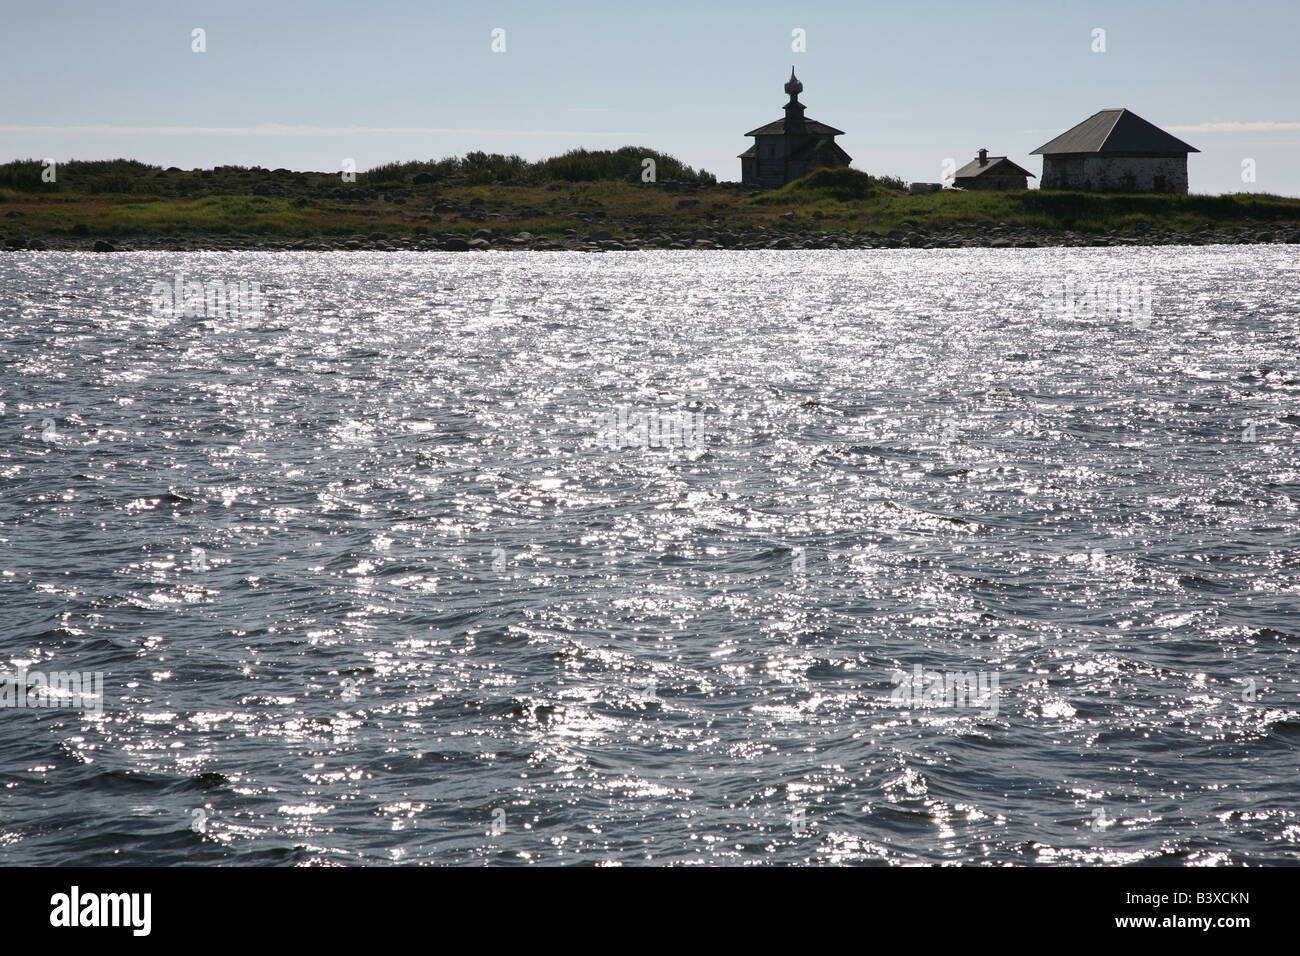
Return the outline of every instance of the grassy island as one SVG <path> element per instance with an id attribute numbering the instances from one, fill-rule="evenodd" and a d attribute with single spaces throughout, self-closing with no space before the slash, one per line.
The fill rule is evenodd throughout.
<path id="1" fill-rule="evenodd" d="M 1132 243 L 1300 242 L 1300 199 L 1253 193 L 1228 195 L 1135 195 L 1045 191 L 908 193 L 904 181 L 849 169 L 821 170 L 777 190 L 759 191 L 737 183 L 723 183 L 655 150 L 629 147 L 611 151 L 579 150 L 537 162 L 482 152 L 437 161 L 390 164 L 352 175 L 229 166 L 197 170 L 165 169 L 130 160 L 74 161 L 56 166 L 52 177 L 39 160 L 0 164 L 0 239 L 9 249 L 504 248 L 538 249 L 943 247 L 967 245 L 1102 245 Z"/>

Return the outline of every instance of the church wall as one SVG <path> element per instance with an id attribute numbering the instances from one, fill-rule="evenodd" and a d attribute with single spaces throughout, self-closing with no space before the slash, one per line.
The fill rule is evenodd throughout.
<path id="1" fill-rule="evenodd" d="M 807 136 L 765 136 L 756 138 L 757 158 L 742 160 L 742 182 L 765 188 L 777 188 L 819 168 L 845 165 L 835 151 L 823 149 L 812 155 L 792 160 L 787 157 L 809 141 Z"/>

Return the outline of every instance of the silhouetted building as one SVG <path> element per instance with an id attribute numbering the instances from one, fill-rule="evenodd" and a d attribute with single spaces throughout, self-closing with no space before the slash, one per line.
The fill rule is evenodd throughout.
<path id="1" fill-rule="evenodd" d="M 755 138 L 755 144 L 738 156 L 742 161 L 742 182 L 764 188 L 777 187 L 799 178 L 816 169 L 847 167 L 852 158 L 833 141 L 844 132 L 804 116 L 804 104 L 799 102 L 798 95 L 804 88 L 792 69 L 791 77 L 783 89 L 791 97 L 785 107 L 785 117 L 744 134 Z"/>
<path id="2" fill-rule="evenodd" d="M 1101 111 L 1033 152 L 1043 155 L 1042 188 L 1116 192 L 1188 193 L 1187 155 L 1198 150 L 1126 109 L 1109 109 Z"/>
<path id="3" fill-rule="evenodd" d="M 987 149 L 982 148 L 978 151 L 977 158 L 956 172 L 953 185 L 960 188 L 970 190 L 1024 190 L 1028 188 L 1028 178 L 1038 178 L 1004 156 L 989 156 Z"/>

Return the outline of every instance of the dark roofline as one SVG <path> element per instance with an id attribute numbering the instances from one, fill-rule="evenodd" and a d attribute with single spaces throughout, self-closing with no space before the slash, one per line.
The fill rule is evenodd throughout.
<path id="1" fill-rule="evenodd" d="M 1033 151 L 1031 155 L 1127 154 L 1156 156 L 1183 155 L 1201 151 L 1125 108 L 1114 108 L 1099 111 Z"/>
<path id="2" fill-rule="evenodd" d="M 747 132 L 744 136 L 775 135 L 804 135 L 803 133 L 795 134 L 787 133 L 784 128 L 786 120 L 782 118 Z M 805 133 L 809 135 L 845 135 L 843 131 L 810 118 L 804 117 Z M 764 132 L 774 128 L 779 126 L 779 132 Z"/>
<path id="3" fill-rule="evenodd" d="M 1017 175 L 1024 175 L 1031 178 L 1037 178 L 1036 175 L 1021 167 L 1005 156 L 986 156 L 987 164 L 983 166 L 978 165 L 978 157 L 958 170 L 954 175 L 954 179 L 973 179 L 986 174 L 1003 164 Z M 973 169 L 973 172 L 966 172 Z"/>

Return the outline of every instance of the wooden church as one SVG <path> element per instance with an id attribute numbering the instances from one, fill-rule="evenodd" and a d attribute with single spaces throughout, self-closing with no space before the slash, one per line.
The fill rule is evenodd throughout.
<path id="1" fill-rule="evenodd" d="M 835 141 L 836 136 L 843 135 L 843 131 L 806 117 L 798 96 L 803 90 L 803 84 L 796 78 L 793 66 L 791 76 L 784 88 L 790 98 L 784 108 L 785 117 L 751 131 L 744 135 L 756 138 L 754 144 L 739 156 L 742 164 L 742 182 L 760 188 L 775 188 L 799 178 L 817 169 L 847 167 L 852 159 Z"/>

